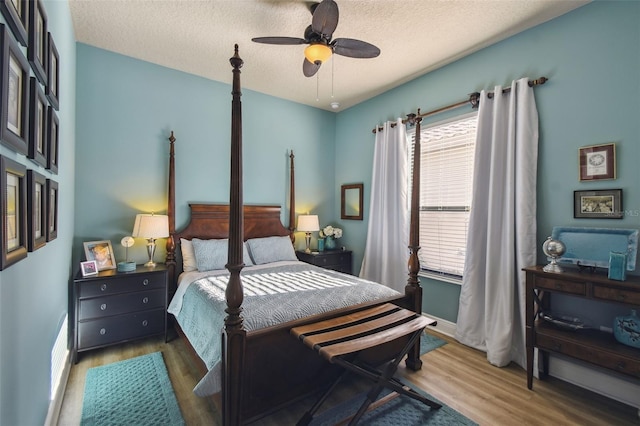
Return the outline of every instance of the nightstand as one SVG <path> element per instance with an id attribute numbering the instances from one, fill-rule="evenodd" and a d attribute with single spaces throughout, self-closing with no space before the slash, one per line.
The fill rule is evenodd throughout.
<path id="1" fill-rule="evenodd" d="M 166 312 L 168 297 L 168 272 L 165 265 L 158 264 L 152 268 L 139 265 L 134 272 L 118 272 L 114 269 L 102 271 L 96 275 L 84 277 L 79 273 L 74 280 L 72 301 L 74 306 L 73 312 L 74 342 L 73 359 L 76 364 L 80 352 L 151 336 L 164 334 L 167 341 L 167 316 Z"/>
<path id="2" fill-rule="evenodd" d="M 328 251 L 307 253 L 303 251 L 296 251 L 297 258 L 302 261 L 308 263 L 328 269 L 330 269 L 349 274 L 352 274 L 352 251 L 346 250 L 330 250 Z"/>

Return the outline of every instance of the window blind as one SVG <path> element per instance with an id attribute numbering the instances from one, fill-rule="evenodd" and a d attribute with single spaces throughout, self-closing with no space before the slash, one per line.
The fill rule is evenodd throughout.
<path id="1" fill-rule="evenodd" d="M 477 112 L 453 119 L 432 124 L 421 129 L 421 146 L 420 217 L 420 242 L 421 248 L 418 252 L 421 269 L 445 275 L 462 276 L 466 251 L 467 233 L 471 207 L 473 176 L 473 166 L 477 125 Z M 410 157 L 411 173 L 413 165 L 413 148 L 415 144 L 415 128 L 408 131 L 407 136 L 411 145 Z"/>

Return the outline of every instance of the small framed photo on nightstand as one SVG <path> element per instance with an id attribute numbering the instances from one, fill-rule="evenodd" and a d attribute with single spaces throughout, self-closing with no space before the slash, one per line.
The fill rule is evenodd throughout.
<path id="1" fill-rule="evenodd" d="M 81 272 L 83 277 L 94 275 L 98 274 L 98 269 L 97 262 L 94 260 L 89 260 L 91 261 L 87 261 L 81 262 Z"/>

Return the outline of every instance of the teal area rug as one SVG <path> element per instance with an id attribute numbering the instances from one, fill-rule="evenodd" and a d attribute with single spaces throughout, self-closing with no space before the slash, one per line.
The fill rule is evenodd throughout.
<path id="1" fill-rule="evenodd" d="M 420 345 L 420 352 L 422 355 L 428 352 L 444 345 L 447 343 L 446 341 L 437 337 L 427 333 L 423 333 L 421 336 Z"/>
<path id="2" fill-rule="evenodd" d="M 102 366 L 89 369 L 86 376 L 81 426 L 117 426 L 123 425 L 150 426 L 176 426 L 185 424 L 174 393 L 161 352 L 150 354 Z"/>
<path id="3" fill-rule="evenodd" d="M 422 403 L 405 396 L 400 396 L 367 413 L 360 420 L 358 425 L 375 426 L 470 426 L 477 424 L 450 407 L 443 405 L 439 410 L 434 410 Z M 355 414 L 367 395 L 361 394 L 316 416 L 310 426 L 325 426 L 334 425 Z M 419 393 L 436 402 L 441 402 L 419 389 L 413 388 Z M 381 393 L 381 397 L 391 392 L 386 390 Z"/>
<path id="4" fill-rule="evenodd" d="M 451 408 L 445 405 L 438 410 L 432 410 L 429 406 L 405 396 L 400 396 L 378 408 L 369 412 L 360 420 L 359 424 L 379 426 L 421 426 L 425 425 L 432 426 L 476 425 L 477 424 Z M 343 403 L 329 409 L 317 415 L 312 422 L 310 426 L 320 426 L 333 425 L 340 422 L 355 413 L 362 403 L 367 395 L 363 393 Z M 446 341 L 430 334 L 426 333 L 421 336 L 420 353 L 424 354 L 445 345 Z M 419 393 L 434 401 L 442 403 L 435 398 L 419 389 L 414 389 Z M 389 394 L 390 390 L 386 389 L 381 393 L 380 397 Z"/>

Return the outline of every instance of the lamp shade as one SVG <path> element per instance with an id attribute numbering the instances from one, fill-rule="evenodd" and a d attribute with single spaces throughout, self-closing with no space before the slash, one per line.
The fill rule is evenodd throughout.
<path id="1" fill-rule="evenodd" d="M 133 237 L 146 238 L 165 238 L 169 236 L 168 217 L 167 215 L 141 214 L 137 214 L 132 234 Z"/>
<path id="2" fill-rule="evenodd" d="M 319 220 L 317 215 L 300 215 L 298 218 L 298 225 L 297 230 L 303 232 L 314 232 L 320 230 L 319 224 Z"/>
<path id="3" fill-rule="evenodd" d="M 311 44 L 306 48 L 304 52 L 306 59 L 310 62 L 314 64 L 318 62 L 323 63 L 332 56 L 332 52 L 331 48 L 324 44 L 320 43 L 314 43 L 316 44 Z"/>

